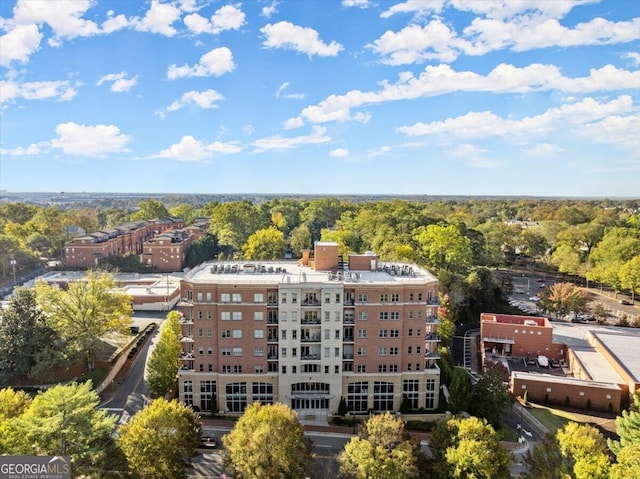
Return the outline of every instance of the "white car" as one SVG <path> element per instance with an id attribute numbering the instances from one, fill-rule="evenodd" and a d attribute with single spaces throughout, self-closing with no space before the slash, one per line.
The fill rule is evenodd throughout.
<path id="1" fill-rule="evenodd" d="M 540 298 L 536 296 L 533 296 L 529 298 L 530 301 L 535 302 L 539 302 L 540 300 Z"/>

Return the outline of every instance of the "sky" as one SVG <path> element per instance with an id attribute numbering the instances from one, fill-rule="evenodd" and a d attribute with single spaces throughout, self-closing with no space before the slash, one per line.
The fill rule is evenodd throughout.
<path id="1" fill-rule="evenodd" d="M 1 0 L 0 5 L 0 190 L 19 192 L 263 193 L 267 194 L 458 195 L 640 198 L 640 2 L 633 0 L 256 0 L 237 2 L 201 0 Z"/>

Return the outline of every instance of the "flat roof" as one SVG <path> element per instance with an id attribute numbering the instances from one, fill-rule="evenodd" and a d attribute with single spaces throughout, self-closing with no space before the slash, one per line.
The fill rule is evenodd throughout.
<path id="1" fill-rule="evenodd" d="M 591 332 L 606 347 L 622 366 L 626 368 L 638 383 L 640 374 L 640 331 L 632 328 L 621 328 L 612 326 L 590 325 L 575 323 L 554 323 L 553 342 L 558 343 L 564 343 L 573 350 L 575 354 L 591 377 L 597 381 L 621 383 L 626 383 L 613 367 L 587 340 L 587 333 Z"/>
<path id="2" fill-rule="evenodd" d="M 347 271 L 341 272 L 317 271 L 308 266 L 304 266 L 296 260 L 284 261 L 213 261 L 204 263 L 186 273 L 184 279 L 191 282 L 207 284 L 216 283 L 223 284 L 227 283 L 240 284 L 281 284 L 279 285 L 312 283 L 333 284 L 376 284 L 399 285 L 423 284 L 437 281 L 436 277 L 428 271 L 414 264 L 392 263 L 378 262 L 378 268 L 373 271 Z M 406 266 L 406 268 L 396 268 L 396 271 L 401 271 L 405 274 L 396 273 L 388 267 L 386 271 L 384 265 Z M 231 270 L 228 272 L 220 272 L 221 266 L 224 271 Z"/>
<path id="3" fill-rule="evenodd" d="M 607 382 L 591 380 L 585 380 L 576 378 L 546 374 L 542 374 L 522 372 L 515 371 L 511 373 L 513 377 L 524 380 L 541 381 L 548 383 L 582 385 L 590 387 L 595 387 L 607 389 L 621 389 L 616 382 Z"/>

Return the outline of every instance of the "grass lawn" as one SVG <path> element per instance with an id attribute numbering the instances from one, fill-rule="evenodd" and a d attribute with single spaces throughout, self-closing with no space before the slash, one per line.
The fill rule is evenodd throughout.
<path id="1" fill-rule="evenodd" d="M 579 422 L 577 418 L 571 414 L 567 412 L 551 408 L 540 406 L 530 408 L 526 410 L 530 413 L 543 424 L 553 433 L 559 429 L 563 428 L 570 421 Z"/>

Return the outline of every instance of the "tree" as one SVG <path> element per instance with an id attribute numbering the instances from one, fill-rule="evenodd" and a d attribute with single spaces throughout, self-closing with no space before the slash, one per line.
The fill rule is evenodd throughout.
<path id="1" fill-rule="evenodd" d="M 131 217 L 132 220 L 147 220 L 165 218 L 169 216 L 169 213 L 163 203 L 157 200 L 149 199 L 151 200 L 144 200 L 138 204 L 138 210 Z"/>
<path id="2" fill-rule="evenodd" d="M 31 403 L 31 398 L 25 391 L 15 391 L 9 387 L 4 389 L 0 390 L 0 418 L 13 418 L 21 415 Z"/>
<path id="3" fill-rule="evenodd" d="M 620 270 L 625 263 L 635 257 L 640 255 L 640 237 L 637 232 L 630 228 L 615 227 L 608 230 L 599 243 L 593 249 L 589 257 L 594 265 L 587 275 L 588 279 L 597 281 L 611 287 L 617 292 L 620 288 Z"/>
<path id="4" fill-rule="evenodd" d="M 558 442 L 559 449 L 567 466 L 572 470 L 576 479 L 608 479 L 608 474 L 610 466 L 610 462 L 604 438 L 600 432 L 595 428 L 589 425 L 571 422 L 562 429 L 557 431 L 556 435 Z"/>
<path id="5" fill-rule="evenodd" d="M 286 243 L 282 232 L 272 226 L 268 228 L 259 230 L 254 233 L 248 238 L 246 243 L 242 247 L 245 259 L 252 260 L 274 260 L 283 258 L 286 250 Z"/>
<path id="6" fill-rule="evenodd" d="M 616 431 L 619 437 L 619 441 L 608 440 L 608 446 L 616 455 L 623 448 L 630 445 L 640 445 L 640 391 L 636 391 L 633 397 L 633 404 L 629 411 L 624 411 L 615 419 Z"/>
<path id="7" fill-rule="evenodd" d="M 417 240 L 428 266 L 439 269 L 450 270 L 465 270 L 471 261 L 472 253 L 470 240 L 462 235 L 457 227 L 453 225 L 429 225 L 418 234 Z"/>
<path id="8" fill-rule="evenodd" d="M 449 407 L 453 413 L 459 413 L 467 410 L 471 397 L 470 381 L 466 369 L 457 365 L 453 370 L 452 380 L 449 389 Z"/>
<path id="9" fill-rule="evenodd" d="M 449 296 L 445 294 L 440 296 L 441 304 L 437 311 L 437 315 L 440 322 L 438 326 L 438 333 L 444 346 L 448 346 L 450 344 L 455 332 L 455 323 L 450 310 L 450 301 Z"/>
<path id="10" fill-rule="evenodd" d="M 53 350 L 57 335 L 47 324 L 44 316 L 36 304 L 36 295 L 34 289 L 24 288 L 18 288 L 15 295 L 11 300 L 7 309 L 2 312 L 2 319 L 0 323 L 0 378 L 8 378 L 17 377 L 26 378 L 31 374 L 39 359 L 43 358 L 43 351 Z M 56 365 L 48 363 L 45 367 L 51 368 Z"/>
<path id="11" fill-rule="evenodd" d="M 193 241 L 190 246 L 186 258 L 186 266 L 192 268 L 206 261 L 213 259 L 219 251 L 218 245 L 215 237 L 210 234 L 206 234 L 206 235 Z"/>
<path id="12" fill-rule="evenodd" d="M 70 455 L 71 459 L 73 476 L 89 475 L 112 468 L 114 459 L 118 457 L 112 435 L 115 428 L 116 417 L 98 408 L 99 398 L 97 394 L 92 388 L 91 382 L 58 385 L 37 395 L 16 422 L 22 441 L 13 450 L 12 454 L 41 455 Z"/>
<path id="13" fill-rule="evenodd" d="M 569 477 L 569 468 L 562 456 L 555 434 L 549 432 L 541 442 L 527 452 L 523 459 L 523 461 L 527 469 L 520 474 L 521 479 L 555 479 Z"/>
<path id="14" fill-rule="evenodd" d="M 48 316 L 52 328 L 72 347 L 85 356 L 89 370 L 93 370 L 94 364 L 94 357 L 97 346 L 105 334 L 117 331 L 125 333 L 130 324 L 132 311 L 131 297 L 115 289 L 115 282 L 112 274 L 104 272 L 88 271 L 86 281 L 71 282 L 67 291 L 49 285 L 43 281 L 36 282 L 36 294 L 37 302 L 42 311 Z"/>
<path id="15" fill-rule="evenodd" d="M 248 201 L 244 200 L 239 202 L 233 202 L 217 204 L 212 209 L 210 223 L 210 232 L 217 237 L 219 245 L 228 246 L 237 251 L 241 250 L 242 246 L 253 233 L 260 229 L 268 227 L 269 219 L 266 214 L 262 212 Z"/>
<path id="16" fill-rule="evenodd" d="M 167 316 L 160 333 L 159 339 L 152 352 L 147 365 L 147 379 L 151 392 L 159 396 L 164 396 L 174 385 L 180 364 L 179 356 L 181 349 L 180 339 L 181 331 L 179 322 L 180 314 L 175 311 L 170 311 Z"/>
<path id="17" fill-rule="evenodd" d="M 191 224 L 195 218 L 195 214 L 193 205 L 186 203 L 180 203 L 180 204 L 170 207 L 168 213 L 173 217 L 180 218 L 184 220 L 186 224 Z"/>
<path id="18" fill-rule="evenodd" d="M 609 479 L 640 479 L 640 444 L 632 444 L 621 449 L 616 456 L 617 462 L 611 466 Z"/>
<path id="19" fill-rule="evenodd" d="M 294 254 L 299 258 L 302 254 L 302 250 L 310 249 L 312 245 L 311 236 L 309 229 L 306 225 L 301 225 L 292 229 L 289 236 L 289 240 L 290 246 Z"/>
<path id="20" fill-rule="evenodd" d="M 306 476 L 312 459 L 312 442 L 304 436 L 304 428 L 297 418 L 296 413 L 284 404 L 262 405 L 256 402 L 247 408 L 230 433 L 224 436 L 223 444 L 227 452 L 227 459 L 236 479 L 298 479 Z"/>
<path id="21" fill-rule="evenodd" d="M 188 406 L 182 404 L 177 401 L 168 401 L 160 397 L 133 416 L 129 422 L 119 427 L 117 443 L 127 460 L 130 477 L 144 479 L 162 479 L 169 478 L 180 479 L 186 477 L 186 459 L 197 455 L 197 448 L 201 439 L 201 425 L 199 416 Z"/>
<path id="22" fill-rule="evenodd" d="M 432 434 L 431 449 L 434 457 L 432 461 L 435 477 L 439 479 L 507 479 L 511 477 L 509 469 L 512 459 L 511 455 L 500 443 L 497 435 L 494 430 L 485 420 L 474 417 L 466 418 L 454 417 L 437 424 Z"/>
<path id="23" fill-rule="evenodd" d="M 341 473 L 345 478 L 360 479 L 413 479 L 419 476 L 418 461 L 421 454 L 419 441 L 412 439 L 405 430 L 402 420 L 387 412 L 372 417 L 365 423 L 359 436 L 353 438 L 345 445 L 345 449 L 338 458 Z"/>
<path id="24" fill-rule="evenodd" d="M 585 311 L 587 301 L 587 297 L 583 290 L 570 283 L 556 283 L 545 289 L 539 293 L 540 301 L 540 307 L 544 310 L 556 313 L 556 317 L 564 315 L 572 311 L 576 312 Z"/>
<path id="25" fill-rule="evenodd" d="M 627 289 L 631 292 L 632 301 L 635 301 L 635 293 L 640 290 L 640 255 L 637 255 L 622 265 L 619 274 L 621 287 Z"/>
<path id="26" fill-rule="evenodd" d="M 471 387 L 471 398 L 469 402 L 469 413 L 478 417 L 484 418 L 497 430 L 502 424 L 502 416 L 511 405 L 513 401 L 507 383 L 509 374 L 505 367 L 498 363 L 487 365 L 480 381 Z"/>

